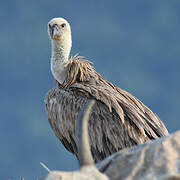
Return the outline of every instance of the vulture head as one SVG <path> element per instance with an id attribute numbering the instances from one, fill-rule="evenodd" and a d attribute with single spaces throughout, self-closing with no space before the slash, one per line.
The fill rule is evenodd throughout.
<path id="1" fill-rule="evenodd" d="M 71 41 L 71 29 L 69 23 L 63 18 L 53 18 L 53 19 L 49 21 L 48 26 L 48 33 L 50 37 L 51 40 L 62 42 L 62 43 L 68 40 L 69 41 Z"/>

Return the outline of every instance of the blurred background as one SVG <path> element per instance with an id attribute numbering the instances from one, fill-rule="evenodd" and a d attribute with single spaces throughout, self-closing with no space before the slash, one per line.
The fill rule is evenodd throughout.
<path id="1" fill-rule="evenodd" d="M 37 1 L 33 0 L 29 1 L 17 0 L 12 1 L 7 0 L 0 3 L 0 17 L 1 21 L 0 28 L 0 113 L 0 179 L 5 180 L 18 180 L 23 177 L 27 180 L 33 180 L 44 177 L 47 172 L 39 165 L 39 161 L 45 163 L 50 169 L 67 170 L 74 170 L 78 168 L 77 161 L 60 143 L 55 136 L 49 125 L 44 106 L 44 98 L 47 91 L 53 87 L 53 78 L 50 71 L 50 58 L 51 52 L 50 45 L 50 41 L 47 34 L 47 24 L 50 19 L 54 17 L 63 17 L 67 19 L 71 25 L 73 38 L 72 54 L 79 53 L 93 62 L 97 71 L 110 81 L 133 94 L 149 107 L 161 118 L 171 133 L 180 129 L 179 110 L 180 112 L 180 84 L 179 80 L 180 74 L 180 0 L 171 0 L 147 1 L 141 0 L 103 1 L 57 0 L 47 1 L 41 0 Z"/>

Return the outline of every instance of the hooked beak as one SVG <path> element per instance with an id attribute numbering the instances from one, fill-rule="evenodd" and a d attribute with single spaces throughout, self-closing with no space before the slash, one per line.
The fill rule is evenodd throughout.
<path id="1" fill-rule="evenodd" d="M 53 26 L 49 25 L 50 34 L 52 38 L 53 39 L 54 39 L 60 36 L 60 32 L 59 28 L 57 24 L 56 24 L 51 25 Z"/>

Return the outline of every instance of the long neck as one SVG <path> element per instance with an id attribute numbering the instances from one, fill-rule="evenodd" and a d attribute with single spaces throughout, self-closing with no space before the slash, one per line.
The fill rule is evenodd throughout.
<path id="1" fill-rule="evenodd" d="M 52 40 L 52 58 L 51 56 L 52 60 L 57 61 L 61 61 L 63 63 L 67 63 L 68 61 L 69 56 L 71 47 L 67 44 L 64 43 L 63 45 L 61 42 Z"/>
<path id="2" fill-rule="evenodd" d="M 66 69 L 67 65 L 69 62 L 69 56 L 71 47 L 71 43 L 68 44 L 57 41 L 52 40 L 52 47 L 51 64 L 51 70 L 54 77 L 58 82 L 62 84 L 64 81 L 66 77 Z"/>

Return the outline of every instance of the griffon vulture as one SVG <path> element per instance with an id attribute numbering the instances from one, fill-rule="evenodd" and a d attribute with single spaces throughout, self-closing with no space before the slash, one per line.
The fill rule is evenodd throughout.
<path id="1" fill-rule="evenodd" d="M 99 162 L 108 156 L 124 148 L 131 147 L 159 137 L 167 135 L 168 131 L 163 123 L 153 112 L 134 96 L 118 87 L 105 79 L 99 74 L 95 70 L 89 62 L 82 57 L 75 55 L 69 59 L 72 41 L 71 38 L 71 29 L 69 24 L 64 18 L 53 18 L 48 24 L 48 33 L 51 40 L 52 49 L 51 64 L 51 70 L 54 77 L 58 84 L 58 87 L 51 90 L 47 93 L 45 101 L 49 121 L 52 128 L 57 137 L 62 143 L 68 151 L 72 152 L 79 159 L 76 131 L 77 118 L 81 109 L 90 99 L 94 99 L 95 103 L 90 114 L 89 124 L 88 128 L 92 155 L 95 162 Z"/>

